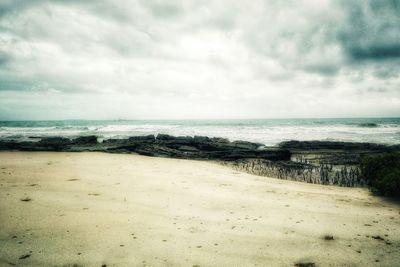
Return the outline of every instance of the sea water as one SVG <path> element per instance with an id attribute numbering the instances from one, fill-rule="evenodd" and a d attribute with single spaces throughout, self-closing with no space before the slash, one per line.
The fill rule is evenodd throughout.
<path id="1" fill-rule="evenodd" d="M 177 136 L 192 136 L 225 137 L 232 141 L 237 140 L 242 140 L 261 143 L 267 145 L 276 145 L 280 142 L 290 140 L 318 140 L 364 142 L 369 142 L 387 144 L 400 144 L 400 118 L 342 118 L 338 119 L 263 119 L 241 120 L 71 120 L 49 121 L 0 121 L 0 140 L 31 140 L 38 137 L 61 136 L 71 138 L 88 135 L 97 135 L 100 139 L 117 138 L 124 138 L 132 136 L 155 134 L 167 134 Z"/>

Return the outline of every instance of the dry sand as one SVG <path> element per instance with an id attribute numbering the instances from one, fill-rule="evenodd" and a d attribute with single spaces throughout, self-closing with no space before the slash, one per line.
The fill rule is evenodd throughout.
<path id="1" fill-rule="evenodd" d="M 371 195 L 366 189 L 313 185 L 255 176 L 238 172 L 211 162 L 155 158 L 132 155 L 93 153 L 21 152 L 0 152 L 0 266 L 234 266 L 290 266 L 302 262 L 312 262 L 319 266 L 400 266 L 400 205 Z"/>

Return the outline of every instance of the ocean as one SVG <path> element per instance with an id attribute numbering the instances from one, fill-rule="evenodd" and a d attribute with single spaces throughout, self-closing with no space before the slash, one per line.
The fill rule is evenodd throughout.
<path id="1" fill-rule="evenodd" d="M 24 141 L 39 137 L 60 136 L 71 138 L 88 135 L 97 135 L 99 139 L 118 138 L 125 138 L 131 136 L 145 135 L 162 133 L 177 136 L 192 136 L 225 137 L 232 141 L 237 140 L 242 140 L 261 143 L 270 146 L 276 145 L 282 141 L 293 140 L 318 140 L 364 142 L 369 142 L 385 144 L 400 144 L 400 118 L 341 118 L 339 119 L 263 119 L 241 120 L 71 120 L 49 121 L 0 121 L 0 140 L 11 140 Z"/>

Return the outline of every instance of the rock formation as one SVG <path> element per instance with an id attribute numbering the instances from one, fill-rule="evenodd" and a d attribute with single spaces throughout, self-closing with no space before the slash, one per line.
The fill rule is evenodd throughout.
<path id="1" fill-rule="evenodd" d="M 99 142 L 97 136 L 84 136 L 73 139 L 61 137 L 48 137 L 37 140 L 21 142 L 13 141 L 0 141 L 0 150 L 47 151 L 68 151 L 72 152 L 87 151 L 96 151 L 112 153 L 135 153 L 148 156 L 203 160 L 212 160 L 239 170 L 258 175 L 319 184 L 326 184 L 342 186 L 365 186 L 365 182 L 360 176 L 359 165 L 361 158 L 365 155 L 395 151 L 400 151 L 400 146 L 387 146 L 378 144 L 319 141 L 290 141 L 281 143 L 278 147 L 266 147 L 261 144 L 243 141 L 237 141 L 231 142 L 224 138 L 211 138 L 203 136 L 182 136 L 176 137 L 163 134 L 156 135 L 136 136 L 125 139 L 109 139 Z"/>

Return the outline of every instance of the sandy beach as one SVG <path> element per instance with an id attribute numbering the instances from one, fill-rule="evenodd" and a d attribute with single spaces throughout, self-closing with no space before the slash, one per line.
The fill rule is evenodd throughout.
<path id="1" fill-rule="evenodd" d="M 293 266 L 300 263 L 313 263 L 317 266 L 400 266 L 400 204 L 371 195 L 365 188 L 344 188 L 309 184 L 261 177 L 239 172 L 212 162 L 147 157 L 129 154 L 42 152 L 0 152 L 0 266 L 277 266 Z"/>

